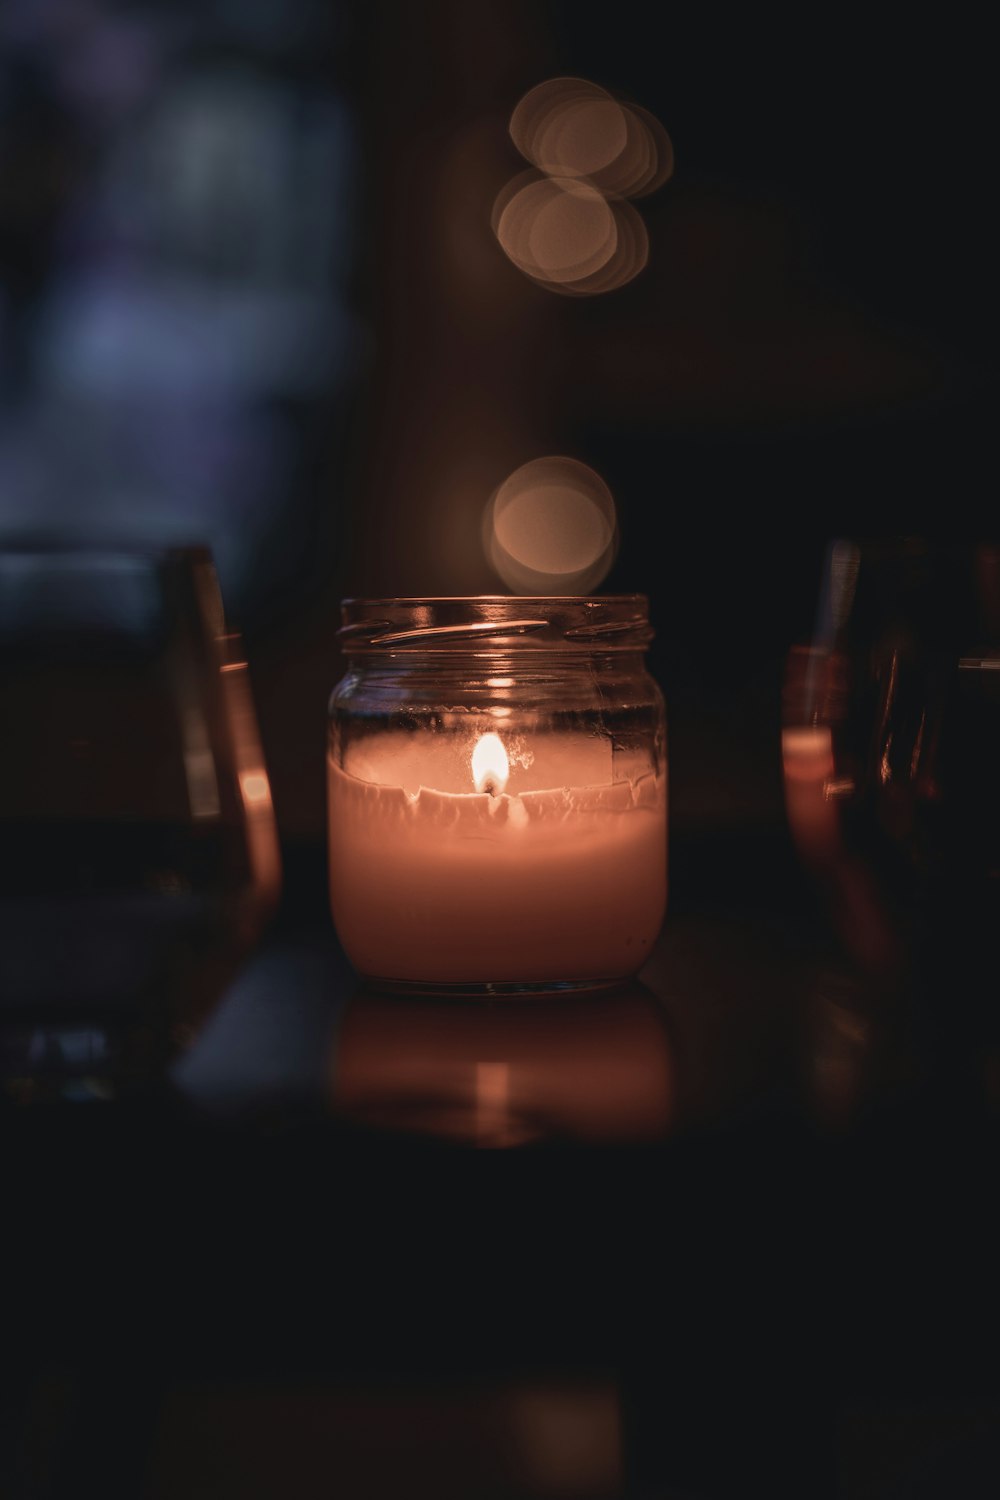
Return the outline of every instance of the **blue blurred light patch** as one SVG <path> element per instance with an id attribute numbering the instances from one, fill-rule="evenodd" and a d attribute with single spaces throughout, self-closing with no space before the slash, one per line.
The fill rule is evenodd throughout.
<path id="1" fill-rule="evenodd" d="M 157 5 L 151 1 L 122 11 L 111 4 L 11 6 L 0 24 L 0 80 L 15 103 L 0 109 L 9 149 L 0 169 L 0 227 L 10 230 L 0 260 L 0 542 L 80 538 L 99 544 L 206 544 L 212 548 L 227 598 L 234 603 L 267 587 L 273 535 L 283 531 L 292 550 L 305 548 L 317 499 L 303 488 L 301 455 L 329 440 L 330 414 L 368 361 L 367 335 L 351 304 L 357 145 L 353 109 L 337 79 L 342 16 L 337 5 Z"/>

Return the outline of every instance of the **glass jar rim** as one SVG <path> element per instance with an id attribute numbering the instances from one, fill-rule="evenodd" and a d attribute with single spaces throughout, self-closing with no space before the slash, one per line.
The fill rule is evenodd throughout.
<path id="1" fill-rule="evenodd" d="M 634 593 L 607 595 L 455 595 L 344 598 L 341 602 L 341 625 L 336 635 L 345 654 L 390 654 L 401 651 L 434 652 L 464 652 L 500 648 L 522 651 L 632 651 L 644 649 L 653 638 L 647 596 Z"/>

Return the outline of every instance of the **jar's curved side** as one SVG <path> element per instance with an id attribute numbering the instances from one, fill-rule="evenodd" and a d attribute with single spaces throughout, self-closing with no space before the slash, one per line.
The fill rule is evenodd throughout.
<path id="1" fill-rule="evenodd" d="M 433 760 L 440 761 L 447 741 L 472 743 L 477 736 L 491 732 L 522 739 L 562 737 L 586 742 L 595 754 L 606 749 L 609 769 L 597 778 L 618 782 L 663 772 L 667 757 L 664 695 L 636 652 L 628 655 L 565 661 L 493 661 L 485 671 L 482 661 L 458 657 L 443 664 L 414 657 L 351 664 L 330 695 L 328 707 L 331 756 L 342 769 L 350 769 L 353 748 L 365 741 L 422 739 Z"/>

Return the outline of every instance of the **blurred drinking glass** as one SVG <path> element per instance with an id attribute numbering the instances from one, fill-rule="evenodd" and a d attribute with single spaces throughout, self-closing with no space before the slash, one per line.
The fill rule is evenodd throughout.
<path id="1" fill-rule="evenodd" d="M 994 942 L 1000 916 L 1000 548 L 991 543 L 935 543 L 916 538 L 885 541 L 838 540 L 827 550 L 814 639 L 789 653 L 785 683 L 781 740 L 788 827 L 804 864 L 819 883 L 836 937 L 870 992 L 905 1002 L 907 1020 L 927 1066 L 969 1078 L 970 1063 L 979 1087 L 997 1071 L 1000 1051 Z"/>
<path id="2" fill-rule="evenodd" d="M 168 1060 L 189 1045 L 241 959 L 258 940 L 280 894 L 280 856 L 269 784 L 239 637 L 227 628 L 212 558 L 204 548 L 122 551 L 51 547 L 0 550 L 0 1063 L 8 1097 L 113 1093 L 160 1076 Z"/>

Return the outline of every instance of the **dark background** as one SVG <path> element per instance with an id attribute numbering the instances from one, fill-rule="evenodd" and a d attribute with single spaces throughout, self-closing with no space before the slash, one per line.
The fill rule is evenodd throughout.
<path id="1" fill-rule="evenodd" d="M 0 537 L 77 536 L 209 541 L 232 619 L 244 630 L 281 830 L 290 841 L 322 836 L 325 699 L 341 672 L 334 636 L 339 598 L 351 594 L 505 591 L 481 555 L 478 518 L 494 486 L 528 458 L 563 451 L 593 466 L 618 503 L 622 545 L 602 590 L 647 592 L 657 636 L 650 662 L 669 699 L 675 825 L 753 825 L 780 817 L 777 702 L 785 652 L 811 633 L 825 548 L 835 535 L 984 537 L 992 524 L 986 413 L 990 275 L 987 45 L 970 10 L 934 15 L 879 6 L 823 12 L 777 7 L 474 3 L 114 4 L 18 2 L 0 19 Z M 677 152 L 673 179 L 638 205 L 650 234 L 650 264 L 628 287 L 590 299 L 559 298 L 521 276 L 492 239 L 488 214 L 496 193 L 522 165 L 506 131 L 511 111 L 527 88 L 557 74 L 581 75 L 655 113 Z"/>
<path id="2" fill-rule="evenodd" d="M 939 924 L 925 1074 L 869 1098 L 855 1077 L 881 1056 L 884 1016 L 844 968 L 781 835 L 780 690 L 788 649 L 813 633 L 825 555 L 833 537 L 995 539 L 987 370 L 992 344 L 993 57 L 973 8 L 677 6 L 254 0 L 5 0 L 0 17 L 0 538 L 208 542 L 231 618 L 243 631 L 286 861 L 281 918 L 179 1071 L 181 1102 L 7 1110 L 1 1214 L 16 1266 L 7 1278 L 0 1453 L 18 1500 L 59 1500 L 86 1487 L 117 1498 L 365 1494 L 488 1496 L 560 1491 L 507 1480 L 503 1398 L 541 1395 L 552 1457 L 617 1449 L 607 1412 L 620 1412 L 630 1500 L 961 1500 L 994 1492 L 997 1463 L 995 1175 L 999 1082 L 994 983 L 977 978 L 994 926 L 956 959 Z M 414 1076 L 483 1019 L 488 1043 L 573 1105 L 550 1151 L 462 1153 L 405 1127 L 372 1131 L 328 1112 L 360 1034 L 372 1074 L 407 1057 L 404 1028 L 366 1003 L 331 936 L 323 866 L 326 701 L 343 668 L 335 638 L 343 596 L 497 590 L 479 545 L 480 514 L 495 485 L 530 457 L 564 452 L 594 467 L 616 496 L 622 544 L 601 591 L 645 591 L 657 635 L 649 657 L 670 712 L 672 891 L 664 941 L 577 1073 L 564 1067 L 560 1028 L 505 1032 L 499 1014 L 453 1022 L 413 1007 Z M 629 286 L 592 300 L 560 298 L 525 280 L 495 245 L 488 218 L 495 195 L 521 166 L 506 125 L 524 91 L 560 73 L 584 76 L 656 114 L 677 150 L 674 178 L 638 206 L 650 234 L 650 264 Z M 668 1140 L 606 1150 L 589 1110 L 630 1104 L 645 1075 L 613 1064 L 657 1057 L 648 1020 L 666 1033 Z M 598 1462 L 562 1493 L 619 1493 Z M 839 1130 L 839 1111 L 861 1098 L 860 1128 Z M 989 1021 L 967 1043 L 966 1011 Z"/>

